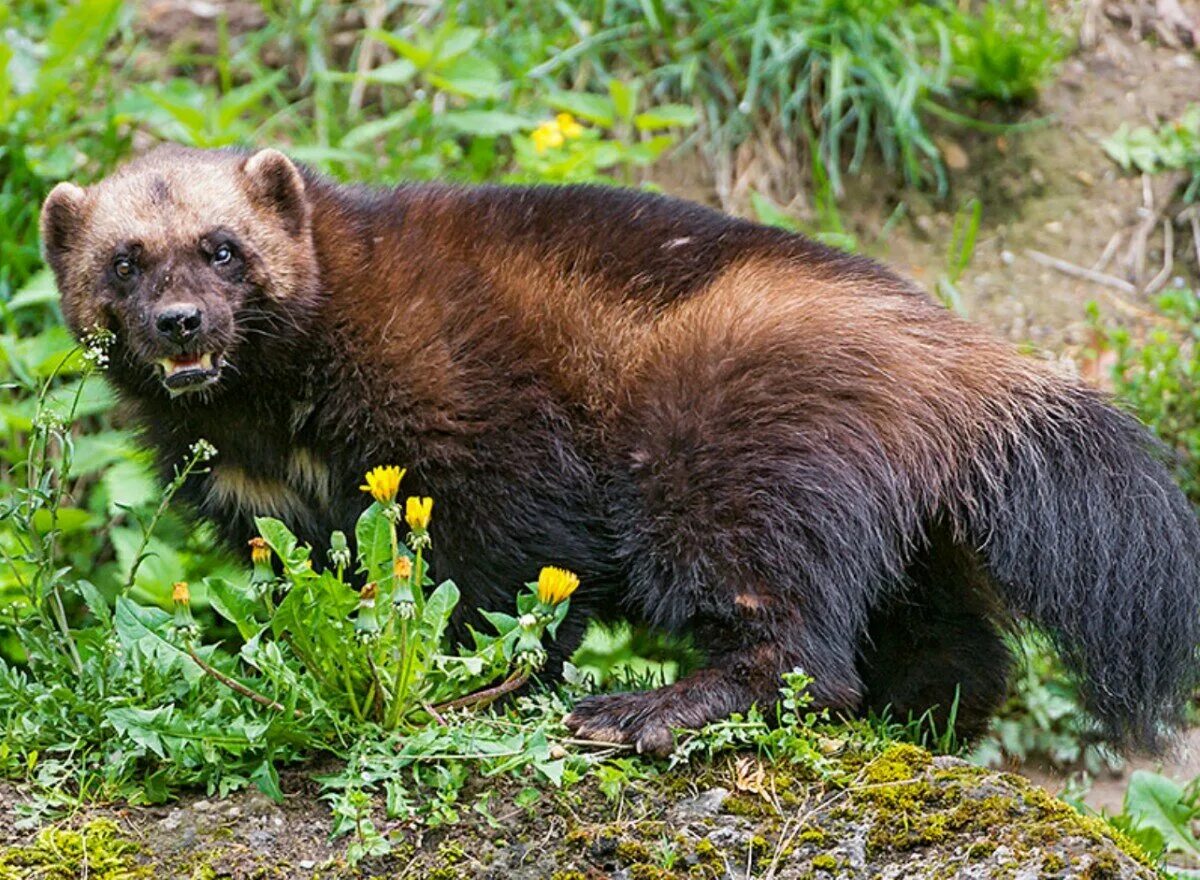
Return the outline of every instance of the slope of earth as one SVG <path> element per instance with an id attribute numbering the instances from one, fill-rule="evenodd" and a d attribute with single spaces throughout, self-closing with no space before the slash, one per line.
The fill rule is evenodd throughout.
<path id="1" fill-rule="evenodd" d="M 250 793 L 219 802 L 193 801 L 162 808 L 89 809 L 64 824 L 28 834 L 15 829 L 17 794 L 0 790 L 0 879 L 88 877 L 97 880 L 145 878 L 357 877 L 594 880 L 671 880 L 675 878 L 911 878 L 964 877 L 1153 878 L 1137 850 L 1096 819 L 1085 818 L 1017 776 L 989 771 L 949 758 L 934 758 L 914 746 L 896 745 L 870 757 L 854 755 L 839 759 L 849 772 L 838 786 L 748 757 L 671 772 L 602 792 L 593 781 L 529 798 L 528 789 L 510 781 L 487 780 L 491 793 L 485 810 L 463 811 L 460 824 L 427 830 L 393 826 L 393 853 L 347 866 L 343 846 L 328 841 L 328 823 L 310 797 L 299 795 L 279 806 Z"/>

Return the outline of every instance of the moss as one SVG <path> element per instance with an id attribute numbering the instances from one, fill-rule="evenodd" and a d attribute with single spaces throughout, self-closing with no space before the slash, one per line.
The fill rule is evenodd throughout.
<path id="1" fill-rule="evenodd" d="M 1040 868 L 1042 878 L 1050 879 L 1056 877 L 1068 867 L 1068 860 L 1060 854 L 1052 852 L 1044 854 Z"/>
<path id="2" fill-rule="evenodd" d="M 802 830 L 797 834 L 795 839 L 798 844 L 809 844 L 818 847 L 824 847 L 830 845 L 832 835 L 824 829 L 814 826 L 808 826 Z"/>
<path id="3" fill-rule="evenodd" d="M 586 875 L 579 871 L 570 870 L 572 871 L 559 871 L 551 875 L 551 880 L 587 880 Z"/>
<path id="4" fill-rule="evenodd" d="M 624 840 L 618 843 L 616 850 L 617 857 L 625 863 L 639 863 L 651 861 L 652 857 L 650 852 L 647 846 L 637 841 Z"/>
<path id="5" fill-rule="evenodd" d="M 887 748 L 875 759 L 865 765 L 862 771 L 863 781 L 869 785 L 896 782 L 913 778 L 927 767 L 932 759 L 929 753 L 919 747 L 908 744 L 896 744 Z"/>
<path id="6" fill-rule="evenodd" d="M 1108 852 L 1103 852 L 1095 855 L 1080 875 L 1085 880 L 1114 880 L 1121 875 L 1121 867 L 1115 856 Z"/>
<path id="7" fill-rule="evenodd" d="M 628 870 L 628 875 L 631 880 L 675 880 L 676 875 L 671 871 L 663 868 L 648 864 L 634 864 Z"/>
<path id="8" fill-rule="evenodd" d="M 450 841 L 443 841 L 438 848 L 438 854 L 442 862 L 447 865 L 455 865 L 462 861 L 466 858 L 466 854 L 461 846 Z"/>
<path id="9" fill-rule="evenodd" d="M 811 865 L 813 869 L 834 872 L 839 868 L 841 861 L 836 857 L 830 854 L 821 854 L 811 858 Z"/>
<path id="10" fill-rule="evenodd" d="M 699 840 L 694 847 L 694 852 L 697 858 L 703 862 L 715 863 L 721 861 L 721 853 L 719 849 L 708 837 Z"/>
<path id="11" fill-rule="evenodd" d="M 22 880 L 33 875 L 42 880 L 74 880 L 86 874 L 92 880 L 132 880 L 152 877 L 151 869 L 138 866 L 136 858 L 140 851 L 139 845 L 121 836 L 115 823 L 106 819 L 96 819 L 77 829 L 48 828 L 40 832 L 32 843 L 26 846 L 13 846 L 0 850 L 0 880 Z"/>
<path id="12" fill-rule="evenodd" d="M 731 814 L 748 818 L 762 818 L 775 815 L 775 810 L 765 801 L 757 797 L 735 795 L 727 798 L 723 806 L 724 811 Z"/>
<path id="13" fill-rule="evenodd" d="M 979 861 L 989 858 L 995 851 L 998 847 L 997 842 L 990 840 L 978 840 L 970 845 L 967 855 L 969 859 Z"/>

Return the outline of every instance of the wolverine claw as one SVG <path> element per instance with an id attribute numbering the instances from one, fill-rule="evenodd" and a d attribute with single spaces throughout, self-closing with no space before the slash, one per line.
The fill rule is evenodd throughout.
<path id="1" fill-rule="evenodd" d="M 562 721 L 575 736 L 600 743 L 633 746 L 637 753 L 661 757 L 669 756 L 675 744 L 668 719 L 656 706 L 655 692 L 607 695 L 590 697 L 583 700 Z"/>

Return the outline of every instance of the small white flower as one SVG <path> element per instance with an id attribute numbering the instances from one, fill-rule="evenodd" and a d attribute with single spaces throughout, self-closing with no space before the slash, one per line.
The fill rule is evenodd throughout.
<path id="1" fill-rule="evenodd" d="M 83 357 L 86 362 L 97 369 L 104 369 L 110 364 L 109 350 L 115 340 L 115 335 L 108 329 L 96 326 L 92 328 L 83 336 L 82 343 L 84 348 Z"/>
<path id="2" fill-rule="evenodd" d="M 206 462 L 217 456 L 218 450 L 208 441 L 202 438 L 195 442 L 188 448 L 191 455 L 197 458 L 198 462 Z"/>

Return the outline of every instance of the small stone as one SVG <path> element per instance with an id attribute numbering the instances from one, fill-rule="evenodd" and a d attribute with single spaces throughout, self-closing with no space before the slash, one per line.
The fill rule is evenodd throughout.
<path id="1" fill-rule="evenodd" d="M 671 811 L 671 818 L 677 822 L 684 822 L 713 817 L 720 813 L 724 803 L 731 793 L 728 789 L 717 787 L 703 792 L 695 797 L 679 801 Z"/>
<path id="2" fill-rule="evenodd" d="M 965 150 L 958 143 L 951 141 L 943 141 L 940 145 L 942 149 L 943 158 L 946 164 L 951 170 L 958 171 L 966 170 L 969 166 L 969 158 Z"/>
<path id="3" fill-rule="evenodd" d="M 304 859 L 299 862 L 299 867 L 304 870 L 310 870 L 316 867 L 316 862 L 312 860 L 308 859 Z"/>
<path id="4" fill-rule="evenodd" d="M 198 812 L 208 812 L 213 809 L 213 805 L 208 800 L 199 800 L 192 804 L 192 809 Z"/>
<path id="5" fill-rule="evenodd" d="M 1013 265 L 1015 261 L 1015 255 L 1012 251 L 1005 249 L 1007 250 L 1002 250 L 1000 255 L 1001 261 L 1004 265 L 1009 266 Z"/>

